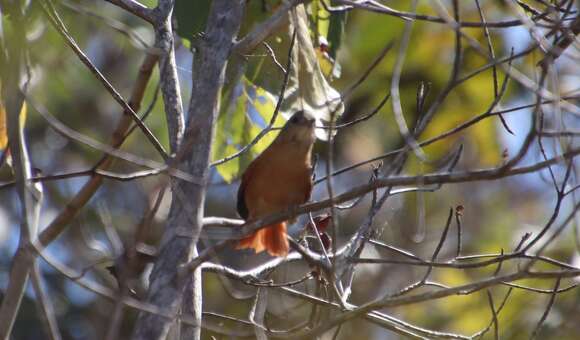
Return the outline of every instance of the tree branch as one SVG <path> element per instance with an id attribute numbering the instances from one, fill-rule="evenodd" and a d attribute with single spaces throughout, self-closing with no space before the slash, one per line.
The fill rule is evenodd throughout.
<path id="1" fill-rule="evenodd" d="M 150 23 L 154 23 L 154 19 L 152 14 L 152 10 L 143 5 L 137 1 L 133 0 L 105 0 L 119 7 L 137 16 Z"/>
<path id="2" fill-rule="evenodd" d="M 41 320 L 48 338 L 51 340 L 60 340 L 62 337 L 59 332 L 58 325 L 51 301 L 43 285 L 42 278 L 42 274 L 38 265 L 38 261 L 35 261 L 31 274 L 31 279 L 35 295 L 40 320 Z"/>
<path id="3" fill-rule="evenodd" d="M 234 52 L 243 55 L 249 54 L 251 52 L 259 45 L 271 34 L 282 26 L 288 19 L 287 15 L 290 10 L 300 4 L 308 2 L 311 0 L 290 0 L 288 1 L 284 1 L 268 19 L 258 25 L 238 42 L 234 45 Z"/>
<path id="4" fill-rule="evenodd" d="M 209 176 L 210 153 L 216 118 L 219 108 L 220 92 L 224 81 L 226 65 L 241 23 L 245 1 L 216 0 L 212 1 L 204 37 L 200 40 L 195 54 L 192 93 L 185 136 L 176 157 L 177 167 L 201 179 L 202 183 L 193 183 L 176 180 L 172 183 L 174 195 L 165 233 L 160 245 L 160 250 L 151 275 L 148 300 L 151 304 L 164 307 L 177 312 L 182 303 L 183 290 L 191 279 L 189 275 L 183 277 L 176 275 L 179 264 L 186 263 L 196 251 L 196 244 L 201 230 L 206 188 Z M 165 339 L 172 321 L 153 314 L 141 313 L 135 326 L 133 339 Z M 192 292 L 192 301 L 187 301 L 196 321 L 195 331 L 192 335 L 196 340 L 200 337 L 201 321 L 201 285 L 198 279 L 201 274 L 201 269 L 194 276 L 195 286 Z M 185 226 L 192 231 L 192 238 L 182 238 L 175 232 Z M 159 4 L 165 6 L 172 5 L 172 1 L 164 1 Z"/>
<path id="5" fill-rule="evenodd" d="M 42 247 L 46 247 L 59 236 L 70 222 L 74 219 L 78 212 L 89 200 L 95 193 L 101 185 L 103 181 L 103 177 L 95 173 L 90 178 L 64 208 L 41 233 L 39 236 L 39 241 Z M 145 91 L 154 67 L 159 57 L 155 54 L 148 54 L 145 58 L 140 68 L 139 73 L 135 82 L 129 103 L 134 110 L 139 110 Z M 112 134 L 111 141 L 109 145 L 116 150 L 120 147 L 126 133 L 131 125 L 132 119 L 128 114 L 123 114 Z M 110 156 L 104 158 L 100 165 L 99 169 L 105 170 L 111 167 L 113 160 Z"/>
<path id="6" fill-rule="evenodd" d="M 17 316 L 31 270 L 33 269 L 34 258 L 27 246 L 36 238 L 40 209 L 42 202 L 42 189 L 36 187 L 30 179 L 32 175 L 32 171 L 28 153 L 28 149 L 24 133 L 24 127 L 21 123 L 21 112 L 24 108 L 24 97 L 22 91 L 19 87 L 22 79 L 21 68 L 27 57 L 25 48 L 25 23 L 20 2 L 12 4 L 11 16 L 13 23 L 11 33 L 6 36 L 6 42 L 0 40 L 0 52 L 4 58 L 0 58 L 0 67 L 4 70 L 0 75 L 0 83 L 5 84 L 0 93 L 0 105 L 5 104 L 9 146 L 13 161 L 13 167 L 19 203 L 19 213 L 21 217 L 20 230 L 20 238 L 17 251 L 12 261 L 8 285 L 3 294 L 3 298 L 0 307 L 0 339 L 8 339 Z"/>

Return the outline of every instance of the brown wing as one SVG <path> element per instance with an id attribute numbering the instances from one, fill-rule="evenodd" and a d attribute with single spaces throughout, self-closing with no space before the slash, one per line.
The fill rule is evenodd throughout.
<path id="1" fill-rule="evenodd" d="M 249 214 L 248 209 L 246 205 L 244 196 L 245 194 L 245 187 L 243 182 L 242 182 L 238 190 L 237 201 L 237 211 L 240 216 L 241 217 L 245 220 L 247 219 Z"/>
<path id="2" fill-rule="evenodd" d="M 254 160 L 247 168 L 243 174 L 242 177 L 237 196 L 237 211 L 240 216 L 245 220 L 247 220 L 249 216 L 249 212 L 247 204 L 245 200 L 245 191 L 250 179 L 250 174 L 252 173 L 256 160 Z"/>
<path id="3" fill-rule="evenodd" d="M 308 177 L 306 177 L 307 182 L 306 186 L 305 197 L 303 202 L 301 203 L 305 203 L 309 201 L 310 200 L 313 186 L 312 178 L 309 173 Z"/>
<path id="4" fill-rule="evenodd" d="M 245 200 L 245 188 L 247 184 L 242 177 L 242 180 L 238 190 L 237 199 L 237 211 L 240 216 L 241 217 L 245 220 L 247 219 L 249 214 L 247 206 Z"/>

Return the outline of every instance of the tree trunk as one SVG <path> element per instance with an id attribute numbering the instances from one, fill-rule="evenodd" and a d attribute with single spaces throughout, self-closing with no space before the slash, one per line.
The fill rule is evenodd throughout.
<path id="1" fill-rule="evenodd" d="M 209 175 L 210 152 L 214 133 L 214 126 L 219 108 L 220 95 L 228 59 L 240 26 L 243 14 L 244 0 L 213 0 L 211 7 L 205 34 L 199 41 L 195 55 L 193 78 L 193 86 L 185 135 L 177 157 L 177 167 L 200 180 L 194 183 L 176 179 L 172 182 L 173 195 L 172 204 L 165 232 L 160 244 L 160 252 L 151 275 L 148 301 L 162 309 L 169 309 L 174 315 L 178 315 L 184 289 L 192 276 L 182 278 L 178 276 L 179 265 L 187 262 L 193 256 L 199 235 L 201 231 L 206 188 Z M 133 339 L 164 339 L 173 321 L 154 314 L 142 312 L 136 322 Z M 196 339 L 200 339 L 201 323 L 201 280 L 193 280 L 192 294 L 188 294 L 196 301 L 186 301 L 185 306 L 191 306 L 197 324 L 192 335 Z"/>

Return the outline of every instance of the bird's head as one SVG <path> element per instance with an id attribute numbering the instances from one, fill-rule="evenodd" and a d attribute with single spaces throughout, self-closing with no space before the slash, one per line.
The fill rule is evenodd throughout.
<path id="1" fill-rule="evenodd" d="M 301 110 L 294 113 L 287 122 L 280 134 L 278 138 L 286 142 L 290 142 L 308 145 L 313 144 L 315 140 L 315 118 L 311 116 L 306 112 Z"/>

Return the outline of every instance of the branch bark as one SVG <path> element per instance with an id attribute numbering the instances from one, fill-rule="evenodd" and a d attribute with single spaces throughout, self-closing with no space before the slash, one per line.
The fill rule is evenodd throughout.
<path id="1" fill-rule="evenodd" d="M 201 183 L 191 183 L 177 179 L 172 182 L 173 198 L 165 233 L 160 244 L 160 252 L 151 275 L 148 300 L 151 304 L 168 308 L 177 316 L 180 308 L 185 287 L 191 282 L 190 301 L 185 301 L 185 311 L 191 310 L 197 323 L 187 335 L 195 339 L 200 339 L 201 323 L 201 268 L 194 271 L 193 276 L 177 276 L 179 264 L 187 263 L 192 256 L 196 256 L 196 244 L 203 225 L 203 211 L 209 171 L 211 146 L 214 134 L 214 125 L 219 108 L 220 91 L 223 86 L 226 66 L 241 23 L 245 1 L 217 0 L 212 2 L 204 37 L 200 39 L 195 55 L 192 93 L 184 140 L 176 157 L 177 167 L 201 179 Z M 150 313 L 141 313 L 134 329 L 133 339 L 164 339 L 173 321 Z M 191 237 L 178 236 L 178 231 L 183 228 L 191 230 Z"/>
<path id="2" fill-rule="evenodd" d="M 174 42 L 171 19 L 174 4 L 173 0 L 168 1 L 161 1 L 157 7 L 158 19 L 155 25 L 156 41 L 156 46 L 164 52 L 160 61 L 160 83 L 168 128 L 170 149 L 172 153 L 176 152 L 183 136 L 184 128 L 184 119 L 181 93 L 179 89 L 179 82 L 175 57 Z"/>
<path id="3" fill-rule="evenodd" d="M 48 339 L 51 340 L 61 340 L 62 337 L 59 331 L 55 313 L 51 300 L 42 282 L 42 274 L 37 261 L 35 261 L 31 271 L 31 279 L 35 295 L 39 318 L 42 324 Z"/>
<path id="4" fill-rule="evenodd" d="M 100 187 L 103 182 L 104 177 L 95 172 L 75 196 L 57 216 L 42 232 L 39 236 L 39 240 L 42 247 L 46 247 L 60 235 L 77 214 L 80 209 L 84 206 Z M 145 58 L 142 64 L 129 101 L 129 105 L 136 111 L 139 110 L 145 91 L 147 85 L 151 76 L 153 69 L 157 62 L 158 58 L 157 54 L 148 54 Z M 132 118 L 128 113 L 124 113 L 119 121 L 115 130 L 113 131 L 110 146 L 115 149 L 119 148 L 125 139 L 124 137 L 131 125 Z M 99 169 L 106 170 L 110 168 L 113 162 L 113 158 L 106 155 L 100 164 Z"/>
<path id="5" fill-rule="evenodd" d="M 42 191 L 30 180 L 32 173 L 27 146 L 21 122 L 21 113 L 24 108 L 24 95 L 20 89 L 21 77 L 21 70 L 26 59 L 25 42 L 25 26 L 21 2 L 14 2 L 11 6 L 7 6 L 9 14 L 12 18 L 13 26 L 11 32 L 6 37 L 6 41 L 0 41 L 0 69 L 5 70 L 0 76 L 4 86 L 0 93 L 0 100 L 5 99 L 9 146 L 13 161 L 13 168 L 19 201 L 20 225 L 20 237 L 18 249 L 13 259 L 8 286 L 4 292 L 0 312 L 0 339 L 9 339 L 15 321 L 34 262 L 34 257 L 27 247 L 36 236 L 37 231 L 38 219 L 42 197 Z"/>
<path id="6" fill-rule="evenodd" d="M 576 148 L 552 158 L 530 165 L 511 168 L 508 164 L 494 168 L 469 171 L 448 172 L 415 176 L 394 176 L 372 180 L 368 183 L 354 187 L 345 192 L 335 196 L 333 200 L 325 199 L 308 203 L 249 222 L 242 224 L 240 220 L 224 219 L 212 217 L 207 219 L 206 224 L 218 227 L 230 225 L 239 227 L 229 233 L 220 235 L 224 239 L 211 248 L 206 249 L 202 254 L 183 266 L 180 271 L 185 272 L 193 270 L 213 256 L 215 251 L 224 247 L 233 239 L 239 239 L 268 225 L 279 222 L 298 215 L 323 209 L 335 204 L 343 203 L 361 197 L 368 193 L 381 188 L 414 185 L 441 185 L 445 184 L 495 180 L 538 171 L 576 156 L 580 154 L 580 148 Z"/>
<path id="7" fill-rule="evenodd" d="M 106 1 L 115 5 L 151 23 L 153 22 L 152 10 L 148 8 L 140 3 L 134 0 L 106 0 Z"/>

